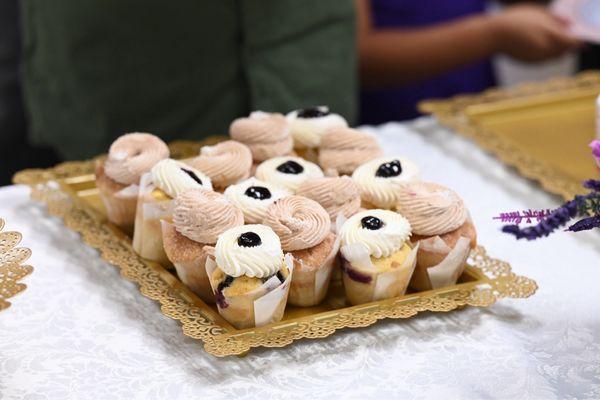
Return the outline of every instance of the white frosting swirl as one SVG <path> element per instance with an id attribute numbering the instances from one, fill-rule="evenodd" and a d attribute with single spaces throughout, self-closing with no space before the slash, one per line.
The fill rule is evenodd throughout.
<path id="1" fill-rule="evenodd" d="M 292 193 L 271 183 L 261 181 L 255 178 L 250 178 L 237 184 L 230 186 L 225 190 L 224 195 L 243 212 L 246 224 L 257 224 L 262 223 L 266 215 L 267 209 L 274 201 L 290 195 Z M 266 199 L 257 199 L 246 195 L 245 193 L 248 188 L 254 186 L 263 187 L 269 190 L 271 197 Z"/>
<path id="2" fill-rule="evenodd" d="M 294 147 L 299 148 L 315 148 L 320 146 L 322 136 L 330 129 L 338 127 L 348 127 L 347 121 L 342 116 L 333 113 L 323 116 L 312 118 L 303 118 L 298 116 L 300 110 L 295 110 L 285 115 L 290 123 L 291 130 L 290 132 L 294 141 Z M 329 108 L 325 106 L 321 106 L 316 108 L 324 112 L 328 112 Z"/>
<path id="3" fill-rule="evenodd" d="M 361 191 L 361 196 L 362 200 L 370 203 L 375 207 L 389 209 L 396 205 L 398 198 L 398 192 L 402 185 L 408 182 L 418 180 L 420 175 L 420 171 L 416 164 L 409 160 L 403 157 L 382 157 L 370 161 L 358 167 L 352 175 L 352 179 L 356 182 Z M 382 164 L 395 161 L 399 160 L 402 170 L 399 175 L 390 177 L 384 177 L 376 176 L 376 172 Z"/>
<path id="4" fill-rule="evenodd" d="M 388 257 L 402 248 L 404 244 L 409 238 L 411 234 L 411 227 L 408 221 L 401 215 L 393 211 L 377 209 L 361 211 L 349 218 L 342 226 L 339 233 L 342 246 L 353 244 L 362 244 L 372 257 L 377 258 Z M 370 216 L 377 218 L 383 222 L 383 226 L 375 230 L 367 229 L 362 226 L 362 219 Z"/>
<path id="5" fill-rule="evenodd" d="M 292 192 L 296 191 L 302 183 L 310 179 L 325 177 L 319 166 L 300 157 L 284 156 L 270 159 L 263 162 L 257 167 L 256 173 L 256 177 L 261 180 L 277 185 Z M 277 168 L 288 161 L 292 161 L 298 163 L 304 170 L 298 174 L 293 174 L 280 172 Z"/>
<path id="6" fill-rule="evenodd" d="M 196 188 L 202 188 L 208 190 L 213 190 L 210 178 L 201 172 L 186 164 L 172 159 L 164 159 L 159 162 L 152 168 L 151 173 L 154 185 L 163 191 L 172 198 L 176 198 L 178 194 L 187 189 Z M 193 179 L 185 170 L 191 172 L 201 180 L 202 184 Z"/>
<path id="7" fill-rule="evenodd" d="M 282 267 L 284 255 L 281 246 L 279 238 L 272 229 L 264 225 L 245 225 L 232 228 L 221 234 L 218 239 L 215 248 L 215 257 L 218 267 L 227 275 L 234 277 L 245 275 L 249 277 L 265 278 L 274 274 Z M 252 232 L 260 236 L 261 244 L 253 247 L 246 247 L 238 245 L 238 237 L 247 232 Z"/>

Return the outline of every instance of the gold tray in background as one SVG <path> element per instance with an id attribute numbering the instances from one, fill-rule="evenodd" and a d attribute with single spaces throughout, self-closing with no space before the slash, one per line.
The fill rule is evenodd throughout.
<path id="1" fill-rule="evenodd" d="M 184 335 L 203 341 L 206 351 L 216 356 L 223 356 L 244 354 L 254 347 L 283 347 L 298 339 L 326 337 L 343 328 L 365 327 L 385 318 L 409 318 L 422 311 L 445 312 L 464 306 L 489 306 L 502 297 L 523 298 L 528 297 L 536 291 L 537 285 L 533 280 L 513 273 L 509 264 L 489 257 L 481 246 L 471 253 L 466 270 L 456 285 L 426 292 L 409 293 L 401 297 L 355 306 L 346 306 L 344 292 L 340 284 L 332 284 L 326 299 L 318 306 L 305 308 L 287 307 L 282 321 L 261 327 L 239 330 L 234 328 L 218 314 L 216 307 L 207 305 L 192 292 L 173 274 L 156 263 L 145 261 L 133 251 L 130 238 L 106 221 L 103 207 L 95 187 L 93 160 L 62 164 L 47 170 L 26 170 L 17 174 L 14 179 L 15 183 L 31 185 L 32 197 L 47 204 L 49 213 L 61 217 L 68 228 L 80 233 L 87 244 L 99 250 L 102 258 L 119 268 L 124 277 L 138 284 L 143 295 L 160 302 L 162 313 L 181 322 Z M 200 143 L 180 142 L 170 145 L 173 157 L 182 158 L 197 154 Z M 212 143 L 219 139 L 212 138 Z"/>
<path id="2" fill-rule="evenodd" d="M 22 238 L 21 233 L 14 231 L 3 231 L 5 224 L 4 220 L 0 217 L 0 311 L 10 307 L 11 303 L 7 300 L 26 289 L 26 285 L 19 282 L 23 278 L 32 273 L 33 269 L 30 265 L 24 265 L 24 262 L 31 256 L 31 252 L 28 248 L 17 247 Z"/>
<path id="3" fill-rule="evenodd" d="M 433 114 L 442 124 L 450 127 L 458 133 L 475 140 L 479 146 L 497 156 L 501 161 L 516 168 L 523 176 L 540 182 L 541 186 L 551 193 L 559 195 L 567 200 L 586 191 L 581 184 L 583 180 L 595 177 L 598 173 L 588 145 L 595 138 L 595 101 L 600 92 L 600 71 L 588 71 L 571 78 L 562 78 L 543 82 L 526 84 L 506 89 L 494 89 L 475 95 L 467 95 L 439 101 L 431 100 L 422 102 L 418 108 L 423 112 Z"/>

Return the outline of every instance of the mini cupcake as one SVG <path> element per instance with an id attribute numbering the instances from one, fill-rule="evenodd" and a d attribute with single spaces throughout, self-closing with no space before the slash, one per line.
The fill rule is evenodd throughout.
<path id="1" fill-rule="evenodd" d="M 356 182 L 361 191 L 362 204 L 364 208 L 372 208 L 391 209 L 396 205 L 398 198 L 398 189 L 408 182 L 418 180 L 420 175 L 420 169 L 411 161 L 402 157 L 382 157 L 370 161 L 358 167 L 352 175 L 352 179 Z"/>
<path id="2" fill-rule="evenodd" d="M 383 156 L 384 154 L 375 137 L 368 133 L 345 127 L 338 127 L 330 130 L 323 135 L 319 151 L 319 164 L 325 171 L 334 170 L 340 175 L 351 175 L 357 167 L 369 161 Z"/>
<path id="3" fill-rule="evenodd" d="M 230 126 L 229 132 L 232 139 L 242 143 L 249 147 L 255 162 L 261 162 L 270 158 L 286 155 L 290 154 L 293 148 L 293 142 L 290 132 L 290 126 L 288 120 L 282 114 L 257 111 L 251 113 L 249 117 L 236 119 Z"/>
<path id="4" fill-rule="evenodd" d="M 290 259 L 285 259 L 278 236 L 269 227 L 262 225 L 245 225 L 232 228 L 219 235 L 214 251 L 216 258 L 209 258 L 206 267 L 212 288 L 214 292 L 219 313 L 236 328 L 242 329 L 263 325 L 281 320 L 285 309 L 292 275 L 293 265 Z"/>
<path id="5" fill-rule="evenodd" d="M 285 157 L 278 157 L 267 160 L 261 163 L 257 168 L 256 173 L 256 177 L 263 181 L 268 182 L 283 188 L 293 193 L 298 189 L 301 184 L 312 179 L 324 177 L 324 175 L 319 166 L 302 158 L 298 157 L 287 156 Z"/>
<path id="6" fill-rule="evenodd" d="M 136 213 L 133 242 L 133 248 L 141 256 L 149 260 L 158 262 L 166 266 L 171 265 L 163 248 L 161 220 L 171 221 L 173 206 L 173 199 L 180 193 L 187 189 L 200 188 L 212 190 L 211 180 L 201 172 L 186 164 L 172 159 L 166 159 L 159 162 L 152 168 L 151 172 L 142 176 Z"/>
<path id="7" fill-rule="evenodd" d="M 354 305 L 396 297 L 404 294 L 414 271 L 416 259 L 416 249 L 411 249 L 408 240 L 411 234 L 411 228 L 409 222 L 399 214 L 393 211 L 373 209 L 360 212 L 349 218 L 342 226 L 340 230 L 343 279 L 347 300 Z"/>
<path id="8" fill-rule="evenodd" d="M 252 167 L 252 154 L 249 148 L 240 142 L 229 140 L 217 144 L 213 146 L 205 146 L 201 148 L 200 155 L 188 161 L 188 164 L 201 171 L 209 177 L 215 190 L 223 191 L 227 187 L 248 178 Z"/>
<path id="9" fill-rule="evenodd" d="M 420 244 L 417 256 L 417 266 L 411 282 L 411 287 L 420 290 L 427 290 L 455 284 L 464 270 L 465 263 L 471 249 L 476 247 L 476 231 L 470 219 L 468 211 L 463 201 L 454 191 L 441 185 L 423 181 L 408 183 L 399 190 L 397 208 L 400 213 L 407 218 L 411 225 L 413 233 L 412 241 Z"/>
<path id="10" fill-rule="evenodd" d="M 214 246 L 219 235 L 228 229 L 244 224 L 243 213 L 236 207 L 223 195 L 219 193 L 199 188 L 185 190 L 175 198 L 172 223 L 163 220 L 162 226 L 163 242 L 165 251 L 168 258 L 173 264 L 181 281 L 205 301 L 212 304 L 215 300 L 206 271 L 206 260 L 208 256 L 207 245 Z"/>
<path id="11" fill-rule="evenodd" d="M 265 217 L 267 209 L 272 203 L 286 196 L 292 195 L 291 193 L 273 184 L 261 181 L 255 178 L 251 178 L 227 188 L 224 193 L 227 198 L 243 212 L 245 224 L 261 224 Z"/>
<path id="12" fill-rule="evenodd" d="M 317 149 L 321 144 L 321 138 L 327 131 L 333 128 L 348 127 L 347 121 L 341 116 L 330 112 L 328 107 L 324 106 L 318 107 L 302 109 L 293 111 L 287 114 L 287 118 L 290 122 L 291 128 L 291 132 L 294 142 L 294 148 L 299 149 Z"/>
<path id="13" fill-rule="evenodd" d="M 317 202 L 301 196 L 288 196 L 270 205 L 263 223 L 271 228 L 279 236 L 283 250 L 292 254 L 294 265 L 294 275 L 292 279 L 288 302 L 293 305 L 300 306 L 312 306 L 321 302 L 326 295 L 339 246 L 336 236 L 331 230 L 331 222 L 328 214 Z"/>
<path id="14" fill-rule="evenodd" d="M 129 234 L 133 232 L 139 185 L 141 176 L 149 171 L 159 161 L 169 157 L 169 150 L 167 146 L 159 137 L 146 133 L 129 133 L 118 138 L 110 147 L 108 157 L 103 161 L 96 163 L 96 185 L 99 191 L 100 197 L 106 209 L 108 220 L 116 225 L 125 232 Z"/>
<path id="15" fill-rule="evenodd" d="M 297 195 L 306 197 L 315 201 L 321 205 L 328 213 L 332 222 L 335 222 L 340 215 L 346 219 L 353 215 L 360 210 L 361 204 L 360 190 L 355 182 L 348 176 L 342 177 L 327 177 L 312 179 L 301 184 L 297 191 Z"/>

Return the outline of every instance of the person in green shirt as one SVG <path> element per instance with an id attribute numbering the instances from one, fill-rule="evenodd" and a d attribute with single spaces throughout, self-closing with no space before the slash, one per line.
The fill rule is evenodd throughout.
<path id="1" fill-rule="evenodd" d="M 323 1 L 319 0 L 220 0 L 167 2 L 158 0 L 22 0 L 22 18 L 24 37 L 24 91 L 29 120 L 30 138 L 34 145 L 50 145 L 64 159 L 83 159 L 106 151 L 113 139 L 126 132 L 141 131 L 157 134 L 165 140 L 184 139 L 197 140 L 210 135 L 225 134 L 231 121 L 254 110 L 287 112 L 293 109 L 325 104 L 352 122 L 356 117 L 358 85 L 356 66 L 355 15 L 352 0 Z"/>

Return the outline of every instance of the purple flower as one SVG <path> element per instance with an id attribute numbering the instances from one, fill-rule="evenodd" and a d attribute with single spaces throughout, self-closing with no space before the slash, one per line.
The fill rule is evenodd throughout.
<path id="1" fill-rule="evenodd" d="M 596 192 L 600 192 L 600 180 L 593 180 L 592 179 L 584 181 L 583 185 L 584 187 Z"/>
<path id="2" fill-rule="evenodd" d="M 600 215 L 591 217 L 585 218 L 570 226 L 567 230 L 575 232 L 586 230 L 590 230 L 594 228 L 600 228 Z"/>
<path id="3" fill-rule="evenodd" d="M 594 157 L 599 168 L 600 168 L 600 140 L 593 140 L 589 145 L 589 146 L 592 150 L 592 153 Z"/>

